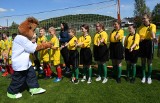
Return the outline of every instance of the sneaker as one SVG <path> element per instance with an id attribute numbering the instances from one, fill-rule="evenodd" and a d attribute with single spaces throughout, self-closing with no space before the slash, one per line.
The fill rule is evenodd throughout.
<path id="1" fill-rule="evenodd" d="M 34 67 L 33 67 L 35 71 L 36 69 L 35 65 Z"/>
<path id="2" fill-rule="evenodd" d="M 92 81 L 91 78 L 88 78 L 87 84 L 88 83 L 89 85 Z"/>
<path id="3" fill-rule="evenodd" d="M 15 99 L 21 98 L 22 96 L 22 94 L 20 93 L 15 94 L 11 94 L 7 92 L 7 96 L 10 98 Z"/>
<path id="4" fill-rule="evenodd" d="M 70 82 L 74 83 L 75 77 L 72 77 L 70 81 Z"/>
<path id="5" fill-rule="evenodd" d="M 152 79 L 150 78 L 148 78 L 147 83 L 150 84 L 152 83 Z"/>
<path id="6" fill-rule="evenodd" d="M 2 77 L 6 77 L 9 73 L 8 72 L 4 72 L 2 75 Z"/>
<path id="7" fill-rule="evenodd" d="M 146 78 L 144 77 L 143 77 L 141 82 L 144 83 L 146 82 Z"/>
<path id="8" fill-rule="evenodd" d="M 44 93 L 46 90 L 42 88 L 33 88 L 28 91 L 32 94 L 30 95 L 32 95 Z"/>
<path id="9" fill-rule="evenodd" d="M 57 78 L 53 81 L 56 82 L 60 82 L 61 80 L 61 78 Z"/>
<path id="10" fill-rule="evenodd" d="M 48 79 L 52 79 L 52 76 L 47 76 L 43 79 L 47 80 Z"/>
<path id="11" fill-rule="evenodd" d="M 133 78 L 129 81 L 132 83 L 135 83 L 135 78 Z"/>
<path id="12" fill-rule="evenodd" d="M 121 83 L 121 78 L 117 78 L 117 83 Z"/>
<path id="13" fill-rule="evenodd" d="M 74 81 L 74 84 L 78 84 L 79 82 L 78 78 L 77 80 L 76 78 Z"/>
<path id="14" fill-rule="evenodd" d="M 106 78 L 104 78 L 102 82 L 103 84 L 107 82 L 109 80 Z"/>
<path id="15" fill-rule="evenodd" d="M 101 79 L 100 75 L 97 79 L 96 77 L 96 81 L 100 81 Z"/>
<path id="16" fill-rule="evenodd" d="M 86 76 L 83 76 L 83 79 L 80 81 L 82 82 L 86 81 Z"/>

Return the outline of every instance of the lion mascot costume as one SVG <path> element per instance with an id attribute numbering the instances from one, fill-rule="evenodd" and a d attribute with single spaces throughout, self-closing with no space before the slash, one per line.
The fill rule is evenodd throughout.
<path id="1" fill-rule="evenodd" d="M 20 93 L 23 85 L 26 83 L 29 88 L 29 93 L 30 91 L 31 95 L 43 93 L 47 90 L 44 89 L 39 87 L 38 81 L 36 75 L 34 68 L 33 69 L 32 64 L 30 58 L 29 59 L 30 53 L 35 53 L 33 52 L 49 48 L 51 47 L 51 43 L 50 42 L 46 43 L 42 43 L 41 45 L 37 45 L 36 43 L 32 43 L 32 41 L 31 41 L 34 36 L 34 31 L 38 25 L 38 20 L 33 17 L 29 17 L 23 22 L 19 25 L 18 29 L 19 33 L 18 34 L 15 38 L 13 42 L 12 55 L 11 59 L 12 61 L 12 65 L 14 72 L 12 76 L 12 80 L 7 90 L 7 96 L 10 98 L 18 98 L 22 97 L 22 93 Z"/>

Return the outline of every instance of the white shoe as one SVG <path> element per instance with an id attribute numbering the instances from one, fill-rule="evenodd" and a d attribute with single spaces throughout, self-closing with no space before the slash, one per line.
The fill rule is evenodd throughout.
<path id="1" fill-rule="evenodd" d="M 144 77 L 143 77 L 141 82 L 144 83 L 146 82 L 146 78 Z"/>
<path id="2" fill-rule="evenodd" d="M 97 79 L 96 77 L 96 81 L 100 81 L 101 79 L 100 75 Z"/>
<path id="3" fill-rule="evenodd" d="M 11 94 L 7 92 L 7 96 L 10 98 L 15 99 L 21 98 L 22 97 L 22 93 L 12 94 Z"/>
<path id="4" fill-rule="evenodd" d="M 32 95 L 44 93 L 46 90 L 42 88 L 33 88 L 28 91 L 32 94 L 30 95 Z"/>
<path id="5" fill-rule="evenodd" d="M 109 80 L 106 78 L 104 78 L 102 82 L 103 84 L 107 82 Z"/>
<path id="6" fill-rule="evenodd" d="M 87 84 L 88 83 L 89 85 L 92 81 L 91 78 L 88 78 Z"/>
<path id="7" fill-rule="evenodd" d="M 152 83 L 152 79 L 150 78 L 148 78 L 147 83 L 150 84 Z"/>
<path id="8" fill-rule="evenodd" d="M 86 76 L 83 76 L 82 80 L 80 81 L 82 82 L 86 81 Z"/>

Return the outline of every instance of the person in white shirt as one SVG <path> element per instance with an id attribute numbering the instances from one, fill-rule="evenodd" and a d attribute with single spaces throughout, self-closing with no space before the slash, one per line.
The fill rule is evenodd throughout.
<path id="1" fill-rule="evenodd" d="M 23 85 L 26 83 L 29 88 L 29 93 L 30 91 L 31 95 L 42 93 L 46 91 L 45 89 L 40 88 L 38 82 L 35 71 L 32 66 L 32 64 L 29 57 L 30 53 L 34 53 L 36 51 L 44 49 L 49 48 L 51 47 L 51 43 L 43 43 L 40 45 L 35 44 L 37 43 L 32 43 L 32 41 L 31 41 L 34 36 L 34 31 L 38 24 L 38 20 L 33 17 L 29 17 L 23 22 L 19 25 L 18 29 L 19 33 L 15 38 L 13 42 L 12 53 L 12 58 L 11 56 L 13 71 L 14 69 L 14 73 L 12 76 L 12 80 L 7 90 L 7 96 L 10 98 L 18 98 L 22 97 L 22 94 L 20 93 Z"/>

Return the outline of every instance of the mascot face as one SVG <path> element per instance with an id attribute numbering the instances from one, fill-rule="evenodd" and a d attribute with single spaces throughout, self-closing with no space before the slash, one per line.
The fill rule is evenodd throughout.
<path id="1" fill-rule="evenodd" d="M 33 38 L 34 34 L 34 32 L 36 28 L 38 25 L 38 20 L 33 17 L 30 17 L 28 18 L 23 22 L 19 25 L 18 30 L 20 35 L 22 35 L 26 37 L 30 40 Z"/>

